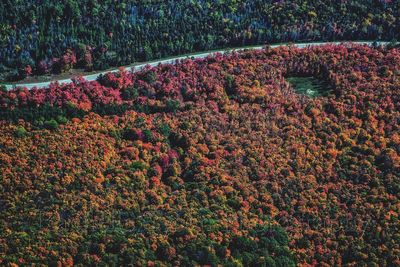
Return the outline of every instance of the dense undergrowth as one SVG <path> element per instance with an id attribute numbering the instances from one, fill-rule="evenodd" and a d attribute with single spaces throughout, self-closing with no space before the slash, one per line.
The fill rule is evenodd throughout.
<path id="1" fill-rule="evenodd" d="M 247 45 L 280 42 L 351 40 L 390 40 L 399 38 L 400 18 L 400 0 L 369 0 L 335 1 L 317 0 L 312 1 L 294 0 L 217 0 L 146 1 L 126 0 L 121 1 L 73 0 L 60 1 L 36 0 L 1 0 L 0 5 L 0 80 L 17 80 L 33 74 L 39 75 L 64 72 L 74 67 L 83 68 L 87 70 L 100 69 L 163 57 L 197 51 L 202 51 L 230 46 L 237 47 Z"/>
<path id="2" fill-rule="evenodd" d="M 53 84 L 47 89 L 0 91 L 1 118 L 0 147 L 0 264 L 14 263 L 20 265 L 35 263 L 66 265 L 78 264 L 85 265 L 107 264 L 149 266 L 177 265 L 284 266 L 300 265 L 305 266 L 400 266 L 399 224 L 400 160 L 400 50 L 351 45 L 347 46 L 326 46 L 303 49 L 285 47 L 221 55 L 200 60 L 185 60 L 173 65 L 162 65 L 135 73 L 108 74 L 93 82 L 76 79 L 73 84 L 63 85 Z M 285 77 L 314 77 L 327 83 L 333 90 L 325 96 L 313 98 L 297 94 Z"/>

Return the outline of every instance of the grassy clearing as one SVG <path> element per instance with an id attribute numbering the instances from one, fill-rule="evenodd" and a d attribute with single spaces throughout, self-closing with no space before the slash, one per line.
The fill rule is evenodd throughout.
<path id="1" fill-rule="evenodd" d="M 321 96 L 327 96 L 332 92 L 332 88 L 326 81 L 319 79 L 315 77 L 289 77 L 285 79 L 292 85 L 292 86 L 296 92 L 296 93 L 308 96 L 313 98 Z"/>

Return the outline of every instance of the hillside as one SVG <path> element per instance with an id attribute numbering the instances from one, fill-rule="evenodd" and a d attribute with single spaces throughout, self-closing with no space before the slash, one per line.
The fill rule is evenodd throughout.
<path id="1" fill-rule="evenodd" d="M 186 266 L 206 265 L 245 266 L 400 266 L 399 196 L 400 182 L 400 50 L 354 45 L 327 45 L 303 49 L 291 47 L 234 53 L 193 60 L 187 59 L 172 65 L 162 65 L 135 73 L 125 72 L 107 74 L 92 82 L 77 78 L 73 83 L 65 85 L 52 84 L 48 89 L 0 91 L 0 264 L 30 265 L 34 263 L 63 266 L 81 265 Z M 389 6 L 397 1 L 386 1 Z"/>

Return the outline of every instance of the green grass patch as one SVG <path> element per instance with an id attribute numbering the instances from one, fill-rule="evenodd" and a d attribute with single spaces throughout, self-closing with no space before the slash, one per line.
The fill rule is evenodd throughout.
<path id="1" fill-rule="evenodd" d="M 323 96 L 327 96 L 331 93 L 333 89 L 332 87 L 328 82 L 315 77 L 297 77 L 293 76 L 295 77 L 287 77 L 286 79 L 291 85 L 294 89 L 296 93 L 308 96 L 313 98 Z"/>

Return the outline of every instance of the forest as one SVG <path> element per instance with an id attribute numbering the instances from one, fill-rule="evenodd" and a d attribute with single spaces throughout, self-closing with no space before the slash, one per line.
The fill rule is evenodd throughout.
<path id="1" fill-rule="evenodd" d="M 174 64 L 160 65 L 133 72 L 109 73 L 92 82 L 77 77 L 72 84 L 53 83 L 47 88 L 0 90 L 0 265 L 11 266 L 49 265 L 54 266 L 380 266 L 400 266 L 400 49 L 344 44 L 319 46 L 302 49 L 291 46 L 218 54 L 202 59 L 185 59 Z M 329 86 L 330 90 L 323 94 L 310 96 L 294 89 L 293 80 L 307 83 L 305 76 Z M 262 2 L 253 0 L 252 5 L 242 5 L 242 1 L 213 1 L 230 8 L 249 8 Z M 313 30 L 321 29 L 328 18 L 318 13 Z M 372 1 L 334 1 L 344 8 Z M 374 1 L 377 9 L 399 3 L 395 1 Z M 292 8 L 288 1 L 275 1 L 274 7 Z M 343 36 L 359 26 L 355 24 L 342 29 Z M 121 5 L 112 12 L 125 12 L 130 7 Z M 83 12 L 78 17 L 90 25 L 91 21 Z M 381 34 L 395 34 L 389 26 Z M 96 1 L 88 1 L 84 3 L 94 9 Z M 195 5 L 196 1 L 182 1 L 183 5 Z M 318 33 L 328 38 L 328 28 Z M 343 24 L 353 16 L 349 15 L 342 18 Z M 79 20 L 70 19 L 68 23 L 75 25 Z M 373 17 L 369 29 L 376 25 Z M 181 27 L 197 24 L 182 23 Z"/>
<path id="2" fill-rule="evenodd" d="M 102 0 L 69 0 L 61 1 L 39 0 L 1 0 L 0 5 L 0 81 L 14 81 L 23 79 L 31 75 L 43 75 L 66 72 L 73 68 L 89 71 L 106 69 L 113 66 L 120 66 L 138 62 L 191 52 L 221 48 L 281 42 L 352 40 L 391 40 L 400 38 L 400 0 L 354 0 L 350 1 L 322 0 L 307 1 L 303 0 L 190 0 L 172 1 Z"/>

